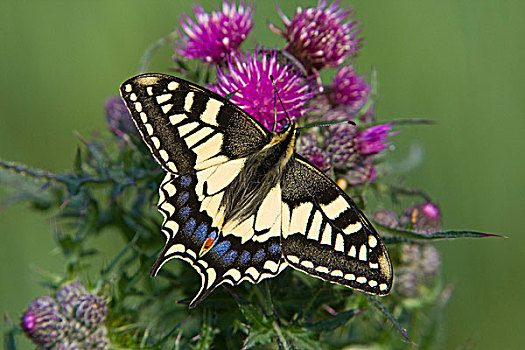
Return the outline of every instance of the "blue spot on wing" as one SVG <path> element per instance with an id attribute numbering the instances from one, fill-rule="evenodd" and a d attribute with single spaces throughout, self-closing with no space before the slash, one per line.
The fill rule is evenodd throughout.
<path id="1" fill-rule="evenodd" d="M 207 234 L 208 228 L 207 224 L 203 223 L 201 223 L 197 228 L 195 232 L 195 235 L 198 241 L 203 242 L 205 239 Z"/>
<path id="2" fill-rule="evenodd" d="M 279 244 L 275 243 L 271 245 L 268 249 L 271 254 L 275 254 L 280 253 L 280 248 Z"/>
<path id="3" fill-rule="evenodd" d="M 246 263 L 251 259 L 251 255 L 248 251 L 244 250 L 241 254 L 240 259 L 241 264 L 245 264 Z"/>
<path id="4" fill-rule="evenodd" d="M 179 183 L 184 187 L 188 187 L 191 183 L 191 177 L 187 175 L 183 175 L 178 178 L 179 179 Z"/>
<path id="5" fill-rule="evenodd" d="M 233 262 L 237 257 L 238 253 L 236 251 L 232 250 L 231 250 L 223 257 L 223 261 L 225 264 L 229 264 Z"/>
<path id="6" fill-rule="evenodd" d="M 229 241 L 224 241 L 222 242 L 217 244 L 210 250 L 215 253 L 219 256 L 219 257 L 225 254 L 226 251 L 230 248 L 231 244 Z"/>
<path id="7" fill-rule="evenodd" d="M 189 197 L 189 192 L 180 192 L 177 199 L 177 204 L 179 207 L 185 205 Z"/>
<path id="8" fill-rule="evenodd" d="M 190 214 L 191 210 L 192 209 L 188 206 L 185 206 L 181 208 L 179 212 L 179 215 L 183 220 L 187 220 Z"/>
<path id="9" fill-rule="evenodd" d="M 264 259 L 265 255 L 265 251 L 263 249 L 259 249 L 254 255 L 253 260 L 257 262 L 258 262 Z"/>
<path id="10" fill-rule="evenodd" d="M 194 218 L 190 218 L 186 223 L 184 226 L 184 233 L 187 235 L 192 235 L 194 230 L 195 230 L 196 222 Z"/>

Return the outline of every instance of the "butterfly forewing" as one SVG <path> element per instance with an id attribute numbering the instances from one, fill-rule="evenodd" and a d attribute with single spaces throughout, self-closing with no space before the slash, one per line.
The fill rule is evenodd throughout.
<path id="1" fill-rule="evenodd" d="M 129 79 L 121 86 L 121 94 L 127 105 L 138 129 L 156 159 L 168 173 L 160 187 L 158 208 L 165 218 L 161 228 L 168 239 L 163 251 L 152 268 L 151 275 L 156 275 L 164 263 L 173 258 L 180 258 L 190 263 L 200 275 L 202 280 L 201 289 L 190 305 L 195 306 L 221 283 L 238 284 L 245 280 L 256 283 L 265 278 L 277 276 L 287 265 L 280 254 L 280 212 L 277 206 L 273 206 L 273 221 L 269 223 L 258 211 L 241 223 L 231 222 L 225 233 L 222 226 L 224 215 L 220 205 L 225 191 L 243 168 L 246 157 L 255 153 L 268 142 L 269 133 L 260 124 L 237 107 L 218 95 L 181 79 L 159 74 L 146 74 Z M 199 254 L 207 238 L 213 243 L 213 247 L 203 255 Z"/>
<path id="2" fill-rule="evenodd" d="M 178 78 L 160 74 L 143 74 L 130 79 L 121 86 L 121 94 L 127 105 L 138 129 L 155 158 L 165 170 L 174 173 L 189 173 L 234 159 L 240 158 L 257 151 L 265 145 L 270 133 L 256 121 L 236 106 L 217 94 Z"/>
<path id="3" fill-rule="evenodd" d="M 283 205 L 282 238 L 281 247 L 284 258 L 292 267 L 325 280 L 352 287 L 373 294 L 384 295 L 390 291 L 392 284 L 392 268 L 386 249 L 376 231 L 351 199 L 334 182 L 312 165 L 297 155 L 295 160 L 290 160 L 282 182 L 283 191 L 282 195 Z"/>

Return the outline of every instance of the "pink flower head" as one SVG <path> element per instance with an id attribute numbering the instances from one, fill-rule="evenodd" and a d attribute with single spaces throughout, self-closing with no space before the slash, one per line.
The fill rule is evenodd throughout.
<path id="1" fill-rule="evenodd" d="M 376 154 L 383 150 L 392 144 L 388 142 L 388 138 L 393 135 L 397 134 L 397 132 L 391 132 L 392 126 L 391 122 L 390 123 L 377 125 L 361 131 L 357 135 L 357 139 L 356 141 L 358 150 L 361 155 L 366 156 Z"/>
<path id="2" fill-rule="evenodd" d="M 209 88 L 222 95 L 234 93 L 230 101 L 238 106 L 264 125 L 267 129 L 273 130 L 275 121 L 275 110 L 277 113 L 277 121 L 283 121 L 286 117 L 285 110 L 292 121 L 303 116 L 306 102 L 314 95 L 311 88 L 312 82 L 301 77 L 300 73 L 286 65 L 280 64 L 276 58 L 276 50 L 269 52 L 263 49 L 259 51 L 256 47 L 254 52 L 244 56 L 235 56 L 228 59 L 226 69 L 218 68 L 217 77 L 217 83 Z M 270 76 L 274 78 L 276 88 L 282 101 L 282 105 L 276 98 L 274 86 Z"/>
<path id="3" fill-rule="evenodd" d="M 352 66 L 342 66 L 335 75 L 331 88 L 330 99 L 334 105 L 341 105 L 349 107 L 354 111 L 358 111 L 367 101 L 370 91 L 370 87 L 362 77 L 358 75 Z"/>
<path id="4" fill-rule="evenodd" d="M 301 61 L 308 70 L 316 71 L 326 67 L 335 67 L 357 51 L 360 45 L 360 40 L 356 39 L 358 33 L 357 22 L 350 17 L 351 11 L 339 7 L 339 1 L 335 1 L 327 7 L 327 1 L 320 0 L 316 7 L 303 9 L 299 7 L 291 20 L 281 13 L 281 17 L 285 26 L 284 31 L 271 26 L 272 30 L 286 39 L 287 43 L 285 50 L 291 53 Z"/>
<path id="5" fill-rule="evenodd" d="M 440 213 L 439 209 L 435 204 L 431 203 L 426 203 L 421 206 L 421 210 L 424 214 L 424 215 L 430 219 L 439 219 L 440 217 Z"/>
<path id="6" fill-rule="evenodd" d="M 28 308 L 21 318 L 21 327 L 24 332 L 35 344 L 40 345 L 44 348 L 51 348 L 64 337 L 64 317 L 60 314 L 58 305 L 54 299 L 48 296 L 35 299 L 28 307 Z"/>
<path id="7" fill-rule="evenodd" d="M 197 58 L 209 63 L 220 63 L 225 61 L 227 57 L 238 52 L 238 48 L 245 39 L 253 26 L 252 19 L 252 9 L 242 1 L 237 9 L 234 1 L 223 0 L 222 11 L 217 11 L 207 14 L 201 6 L 195 6 L 194 11 L 196 20 L 194 21 L 186 14 L 180 23 L 184 33 L 180 32 L 181 43 L 179 41 L 177 52 L 183 56 L 190 58 Z"/>
<path id="8" fill-rule="evenodd" d="M 441 230 L 442 227 L 441 222 L 441 214 L 438 206 L 430 202 L 426 202 L 407 209 L 403 216 L 404 221 L 409 225 L 409 227 L 417 231 L 431 233 Z"/>

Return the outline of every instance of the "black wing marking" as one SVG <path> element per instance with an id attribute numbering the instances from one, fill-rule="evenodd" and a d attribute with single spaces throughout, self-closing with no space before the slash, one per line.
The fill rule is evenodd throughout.
<path id="1" fill-rule="evenodd" d="M 281 249 L 286 262 L 293 267 L 304 272 L 328 281 L 344 285 L 370 293 L 380 295 L 388 294 L 392 285 L 392 267 L 387 251 L 379 236 L 373 227 L 349 196 L 330 179 L 301 157 L 296 155 L 295 159 L 291 159 L 282 180 L 282 200 L 283 200 Z"/>
<path id="2" fill-rule="evenodd" d="M 191 174 L 198 170 L 251 154 L 262 148 L 268 142 L 270 134 L 263 126 L 236 106 L 217 94 L 179 78 L 161 74 L 144 74 L 131 78 L 121 85 L 121 94 L 127 105 L 138 129 L 156 159 L 166 171 L 173 173 Z"/>
<path id="3" fill-rule="evenodd" d="M 213 219 L 205 211 L 201 211 L 201 204 L 195 191 L 198 179 L 196 175 L 184 175 L 178 176 L 168 173 L 159 189 L 159 202 L 158 207 L 165 219 L 162 225 L 162 230 L 167 238 L 166 246 L 153 266 L 150 275 L 155 276 L 165 262 L 173 258 L 179 258 L 189 262 L 201 277 L 201 287 L 198 293 L 192 301 L 189 307 L 194 307 L 218 286 L 225 282 L 235 286 L 245 280 L 256 284 L 263 279 L 276 276 L 287 266 L 281 255 L 280 246 L 280 237 L 272 237 L 262 242 L 249 241 L 241 244 L 241 237 L 230 235 L 225 236 L 219 235 L 219 229 L 213 225 Z M 199 253 L 205 241 L 210 237 L 215 241 L 214 247 L 200 258 Z"/>

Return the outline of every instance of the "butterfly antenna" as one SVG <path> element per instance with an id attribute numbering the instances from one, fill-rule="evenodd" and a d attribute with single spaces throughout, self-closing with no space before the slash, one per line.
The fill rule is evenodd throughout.
<path id="1" fill-rule="evenodd" d="M 356 123 L 354 121 L 350 120 L 334 120 L 336 121 L 326 122 L 322 121 L 310 123 L 306 125 L 296 128 L 299 129 L 305 129 L 315 127 L 326 127 L 339 124 L 347 124 L 354 125 L 355 127 Z"/>
<path id="2" fill-rule="evenodd" d="M 277 100 L 276 95 L 277 89 L 275 88 L 275 84 L 273 80 L 273 76 L 271 76 L 273 85 L 274 87 L 274 123 L 273 127 L 272 132 L 275 133 L 277 124 L 277 108 L 276 110 Z"/>
<path id="3" fill-rule="evenodd" d="M 288 122 L 288 124 L 291 124 L 291 120 L 288 114 L 280 97 L 278 91 L 276 87 L 275 81 L 273 75 L 270 75 L 271 80 L 274 88 L 275 93 L 277 96 L 285 114 L 286 118 Z M 276 113 L 277 115 L 277 112 Z M 275 124 L 274 125 L 275 127 Z"/>

